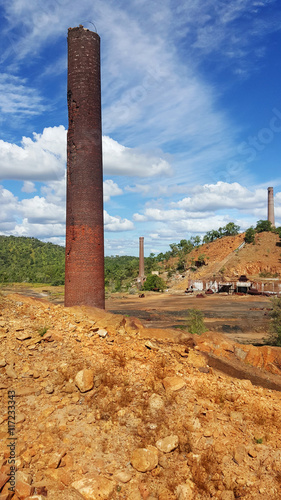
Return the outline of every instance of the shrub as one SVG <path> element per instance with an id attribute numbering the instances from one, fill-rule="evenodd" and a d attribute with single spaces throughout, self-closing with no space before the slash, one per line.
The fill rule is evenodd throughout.
<path id="1" fill-rule="evenodd" d="M 195 309 L 190 309 L 188 312 L 187 325 L 188 331 L 193 334 L 200 334 L 204 333 L 207 329 L 205 326 L 203 313 L 201 311 L 194 308 Z"/>
<path id="2" fill-rule="evenodd" d="M 268 342 L 270 345 L 281 346 L 281 298 L 274 297 L 271 300 L 273 307 L 271 313 L 270 311 L 270 316 L 271 320 L 269 329 L 270 335 Z"/>
<path id="3" fill-rule="evenodd" d="M 159 290 L 163 291 L 166 286 L 166 284 L 161 277 L 160 277 L 156 275 L 148 275 L 145 282 L 144 283 L 142 289 L 148 291 Z"/>
<path id="4" fill-rule="evenodd" d="M 270 221 L 266 220 L 259 220 L 256 225 L 255 231 L 258 233 L 263 232 L 271 232 L 273 228 L 272 229 L 272 224 Z"/>
<path id="5" fill-rule="evenodd" d="M 251 227 L 247 229 L 245 233 L 245 237 L 244 238 L 245 242 L 249 244 L 254 243 L 255 239 L 255 229 L 252 227 Z"/>

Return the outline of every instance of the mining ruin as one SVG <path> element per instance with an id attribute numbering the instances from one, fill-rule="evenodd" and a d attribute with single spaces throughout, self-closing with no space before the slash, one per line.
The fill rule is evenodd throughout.
<path id="1" fill-rule="evenodd" d="M 67 92 L 69 123 L 67 141 L 67 195 L 66 240 L 65 288 L 65 306 L 84 305 L 93 306 L 101 308 L 105 308 L 104 277 L 104 237 L 103 204 L 102 145 L 101 114 L 100 46 L 100 38 L 98 34 L 80 26 L 68 29 L 68 88 Z"/>

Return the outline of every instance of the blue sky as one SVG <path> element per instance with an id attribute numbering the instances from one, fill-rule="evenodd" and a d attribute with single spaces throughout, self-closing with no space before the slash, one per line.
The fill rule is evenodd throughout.
<path id="1" fill-rule="evenodd" d="M 48 0 L 0 0 L 1 45 L 0 62 L 0 234 L 37 237 L 43 240 L 63 244 L 65 231 L 65 177 L 67 116 L 66 95 L 67 69 L 67 29 L 81 24 L 90 29 L 96 27 L 101 39 L 105 225 L 105 250 L 107 255 L 138 254 L 138 236 L 145 236 L 145 254 L 167 250 L 170 244 L 227 224 L 232 220 L 244 230 L 267 216 L 267 186 L 274 186 L 276 226 L 281 224 L 281 176 L 279 167 L 281 155 L 281 9 L 276 0 L 160 0 L 114 0 Z"/>

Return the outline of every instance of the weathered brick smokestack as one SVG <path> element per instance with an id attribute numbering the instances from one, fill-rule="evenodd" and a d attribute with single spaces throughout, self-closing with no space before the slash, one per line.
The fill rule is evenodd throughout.
<path id="1" fill-rule="evenodd" d="M 100 52 L 100 39 L 99 35 L 80 26 L 68 29 L 68 104 L 69 124 L 67 140 L 67 201 L 66 234 L 65 297 L 65 306 L 82 305 L 87 305 L 104 308 L 104 241 L 103 206 L 102 149 L 101 118 Z"/>
<path id="2" fill-rule="evenodd" d="M 275 226 L 274 209 L 274 200 L 273 191 L 273 187 L 268 187 L 268 221 L 270 221 L 271 222 L 273 226 Z"/>
<path id="3" fill-rule="evenodd" d="M 139 237 L 139 278 L 143 279 L 142 280 L 143 282 L 144 274 L 144 237 Z"/>

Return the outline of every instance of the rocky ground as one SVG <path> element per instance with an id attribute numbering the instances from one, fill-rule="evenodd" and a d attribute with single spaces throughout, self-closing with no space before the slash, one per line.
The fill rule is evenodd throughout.
<path id="1" fill-rule="evenodd" d="M 0 500 L 9 499 L 96 499 L 161 500 L 215 499 L 228 500 L 237 498 L 278 500 L 281 496 L 281 392 L 252 385 L 251 380 L 233 378 L 208 366 L 208 359 L 221 359 L 258 370 L 261 378 L 274 381 L 278 390 L 281 385 L 279 351 L 256 347 L 255 356 L 249 346 L 240 346 L 213 334 L 197 337 L 171 330 L 145 329 L 139 320 L 94 309 L 78 308 L 65 309 L 61 306 L 14 294 L 0 297 L 0 388 L 1 406 L 0 429 Z M 13 479 L 13 449 L 11 444 L 16 437 L 15 463 L 17 471 L 15 492 L 9 490 Z M 13 407 L 16 415 L 14 437 L 12 423 Z M 12 410 L 8 413 L 8 394 Z"/>

